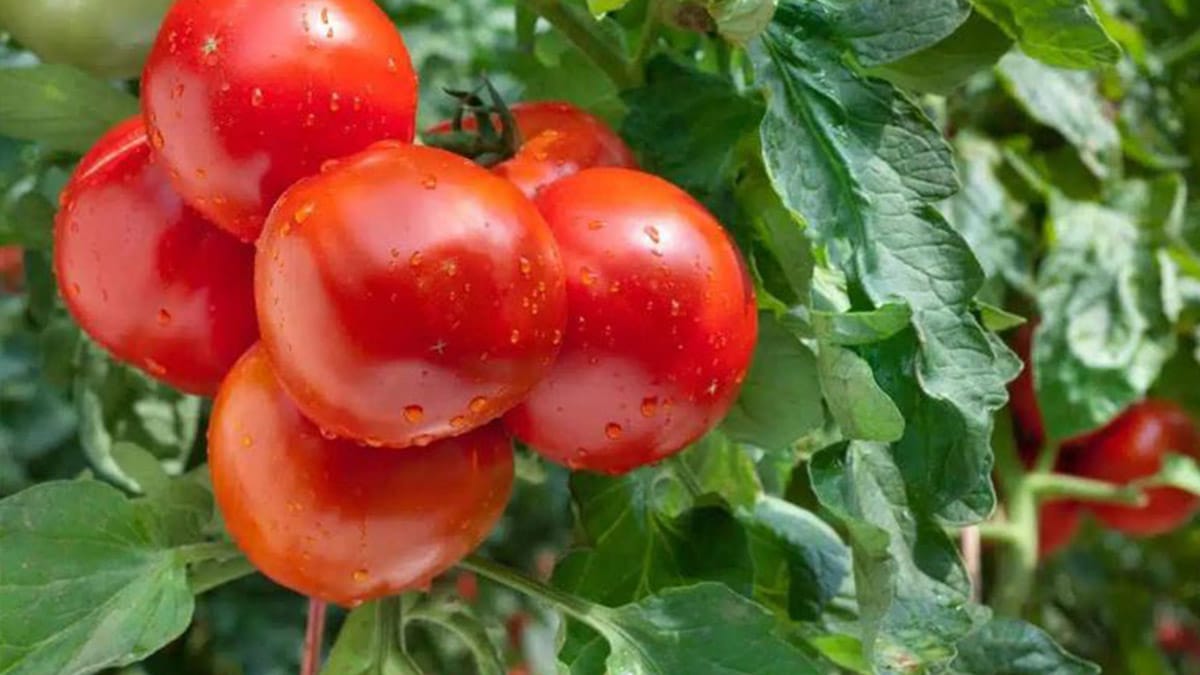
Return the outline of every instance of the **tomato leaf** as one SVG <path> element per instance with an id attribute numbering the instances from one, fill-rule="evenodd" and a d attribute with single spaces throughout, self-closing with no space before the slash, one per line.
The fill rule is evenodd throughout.
<path id="1" fill-rule="evenodd" d="M 1025 622 L 1012 619 L 994 618 L 958 644 L 959 654 L 952 664 L 949 672 L 964 675 L 1094 675 L 1100 672 L 1099 667 L 1069 654 L 1054 642 L 1045 632 Z"/>
<path id="2" fill-rule="evenodd" d="M 1088 0 L 972 0 L 977 10 L 999 25 L 1017 41 L 1025 53 L 1050 65 L 1067 68 L 1089 68 L 1115 63 L 1120 56 L 1120 49 L 1105 31 Z"/>
<path id="3" fill-rule="evenodd" d="M 1056 130 L 1077 148 L 1084 163 L 1098 178 L 1105 178 L 1112 174 L 1120 158 L 1121 139 L 1117 127 L 1105 112 L 1095 76 L 1090 73 L 1065 70 L 1045 65 L 1020 53 L 1012 53 L 1002 58 L 996 70 L 1001 81 L 1016 100 L 1035 120 Z"/>
<path id="4" fill-rule="evenodd" d="M 153 653 L 182 633 L 190 621 L 194 604 L 182 559 L 168 547 L 168 541 L 146 509 L 106 484 L 90 481 L 45 483 L 0 501 L 0 636 L 0 672 L 82 674 L 132 663 Z"/>
<path id="5" fill-rule="evenodd" d="M 1033 357 L 1036 386 L 1048 436 L 1062 440 L 1099 427 L 1144 395 L 1175 348 L 1175 338 L 1164 308 L 1162 280 L 1151 231 L 1141 228 L 1124 213 L 1092 203 L 1074 202 L 1058 195 L 1050 201 L 1050 216 L 1057 238 L 1040 271 L 1038 300 L 1041 322 L 1035 334 Z"/>
<path id="6" fill-rule="evenodd" d="M 977 12 L 973 14 L 951 34 L 935 44 L 898 60 L 870 70 L 870 74 L 879 76 L 908 89 L 946 95 L 964 83 L 969 77 L 994 65 L 1012 46 L 1013 40 L 997 26 Z"/>
<path id="7" fill-rule="evenodd" d="M 734 672 L 761 675 L 801 675 L 824 672 L 814 661 L 785 637 L 785 627 L 761 607 L 719 584 L 705 583 L 693 586 L 668 590 L 639 602 L 599 612 L 597 627 L 612 646 L 607 662 L 607 672 L 635 675 L 674 675 L 680 673 Z"/>
<path id="8" fill-rule="evenodd" d="M 354 610 L 347 618 L 322 671 L 322 675 L 408 675 L 414 672 L 408 665 L 406 656 L 400 647 L 400 622 L 398 598 L 390 598 L 368 603 Z"/>
<path id="9" fill-rule="evenodd" d="M 888 339 L 908 326 L 912 315 L 911 311 L 907 305 L 902 303 L 887 303 L 873 310 L 862 311 L 833 312 L 817 310 L 812 311 L 812 324 L 813 332 L 820 341 L 830 344 L 848 346 L 873 344 Z"/>
<path id="10" fill-rule="evenodd" d="M 107 83 L 70 66 L 43 64 L 29 67 L 0 69 L 0 133 L 14 138 L 36 141 L 54 149 L 83 153 L 112 125 L 138 112 L 137 99 Z"/>
<path id="11" fill-rule="evenodd" d="M 994 411 L 1006 402 L 1005 382 L 1015 376 L 1019 365 L 1004 345 L 991 337 L 971 314 L 971 302 L 982 283 L 982 271 L 967 244 L 932 205 L 956 192 L 957 183 L 949 148 L 923 113 L 889 84 L 857 75 L 842 59 L 840 45 L 821 37 L 834 27 L 808 3 L 783 3 L 770 30 L 750 50 L 757 74 L 768 90 L 769 106 L 761 131 L 764 156 L 772 181 L 787 205 L 803 215 L 816 239 L 828 248 L 831 258 L 876 306 L 904 299 L 912 309 L 912 325 L 918 334 L 916 358 L 898 355 L 887 367 L 909 368 L 912 363 L 924 396 L 938 403 L 940 417 L 949 416 L 958 429 L 957 456 L 968 455 L 973 469 L 985 466 Z M 964 483 L 972 486 L 967 514 L 956 508 L 936 514 L 949 520 L 983 518 L 991 509 L 992 494 L 985 477 L 943 474 L 933 492 L 960 493 Z M 934 446 L 926 445 L 905 461 L 916 464 L 946 461 Z M 907 416 L 912 437 L 919 439 L 932 434 Z M 839 101 L 854 101 L 852 114 Z"/>
<path id="12" fill-rule="evenodd" d="M 977 621 L 969 604 L 968 582 L 956 548 L 939 525 L 912 519 L 904 479 L 885 445 L 858 442 L 836 446 L 817 452 L 809 466 L 813 487 L 821 503 L 845 526 L 853 554 L 857 594 L 865 648 L 876 669 L 884 671 L 912 671 L 946 664 L 954 655 L 953 644 L 969 633 Z"/>
<path id="13" fill-rule="evenodd" d="M 970 15 L 969 0 L 870 0 L 848 4 L 835 0 L 818 0 L 811 9 L 822 12 L 819 22 L 828 24 L 829 29 L 853 50 L 859 64 L 868 67 L 893 62 L 937 43 L 953 33 Z"/>
<path id="14" fill-rule="evenodd" d="M 752 365 L 738 399 L 722 425 L 721 429 L 734 440 L 770 449 L 785 448 L 805 434 L 821 426 L 824 420 L 817 364 L 812 351 L 768 313 L 760 313 L 759 337 Z"/>
<path id="15" fill-rule="evenodd" d="M 893 401 L 883 392 L 875 381 L 870 364 L 850 350 L 828 343 L 822 343 L 819 350 L 818 363 L 821 386 L 831 413 L 846 438 L 889 442 L 899 440 L 904 434 L 905 420 Z"/>

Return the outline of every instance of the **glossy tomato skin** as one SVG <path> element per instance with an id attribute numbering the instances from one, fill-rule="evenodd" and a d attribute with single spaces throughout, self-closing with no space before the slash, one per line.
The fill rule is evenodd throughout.
<path id="1" fill-rule="evenodd" d="M 292 182 L 317 172 L 322 162 L 359 151 L 380 139 L 413 140 L 418 85 L 404 42 L 386 15 L 372 0 L 272 0 L 179 0 L 168 13 L 145 69 L 142 85 L 143 107 L 153 143 L 186 200 L 216 223 L 246 241 L 254 241 L 273 202 Z"/>
<path id="2" fill-rule="evenodd" d="M 10 32 L 22 45 L 35 53 L 45 62 L 69 64 L 104 77 L 132 77 L 139 73 L 156 35 L 157 29 L 172 0 L 2 0 L 0 4 L 0 29 Z"/>
<path id="3" fill-rule="evenodd" d="M 376 449 L 326 437 L 300 413 L 280 385 L 263 350 L 256 346 L 233 368 L 215 401 L 209 432 L 209 460 L 216 499 L 230 534 L 258 569 L 277 582 L 303 594 L 347 606 L 429 585 L 430 580 L 457 562 L 482 542 L 501 515 L 511 490 L 513 470 L 511 443 L 499 423 L 417 450 Z"/>
<path id="4" fill-rule="evenodd" d="M 204 220 L 199 214 L 185 205 L 152 155 L 141 118 L 133 118 L 111 129 L 82 160 L 62 194 L 62 207 L 56 217 L 54 263 L 59 286 L 68 308 L 83 329 L 113 355 L 186 392 L 213 395 L 226 372 L 257 337 L 253 287 L 253 250 Z"/>
<path id="5" fill-rule="evenodd" d="M 564 272 L 550 230 L 533 205 L 511 184 L 462 158 L 438 149 L 386 142 L 339 163 L 288 191 L 273 210 L 258 248 L 256 290 L 263 339 L 282 380 L 306 414 L 330 432 L 372 444 L 405 447 L 459 434 L 497 418 L 521 400 L 549 369 L 561 345 L 566 318 Z"/>
<path id="6" fill-rule="evenodd" d="M 533 197 L 549 184 L 587 168 L 606 167 L 637 168 L 636 160 L 624 141 L 600 119 L 569 103 L 552 101 L 518 103 L 511 110 L 523 141 L 515 156 L 497 165 L 493 170 L 517 186 L 529 197 Z M 450 131 L 451 126 L 447 121 L 432 129 L 431 134 Z M 473 120 L 467 120 L 466 129 L 474 128 Z"/>
<path id="7" fill-rule="evenodd" d="M 625 168 L 589 169 L 548 186 L 535 201 L 553 231 L 567 271 L 568 327 L 563 349 L 553 370 L 524 403 L 506 416 L 506 423 L 517 436 L 552 460 L 574 468 L 617 474 L 663 459 L 701 437 L 724 417 L 737 395 L 749 365 L 758 333 L 754 288 L 738 251 L 714 217 L 683 191 L 658 177 Z"/>
<path id="8" fill-rule="evenodd" d="M 1071 460 L 1071 472 L 1085 477 L 1117 484 L 1126 484 L 1159 473 L 1165 454 L 1171 453 L 1200 458 L 1200 433 L 1185 411 L 1173 403 L 1160 400 L 1147 400 L 1131 407 L 1101 430 L 1081 439 L 1079 448 Z M 1131 507 L 1102 504 L 1089 504 L 1088 508 L 1108 527 L 1136 536 L 1152 536 L 1170 531 L 1184 524 L 1197 509 L 1198 499 L 1180 489 L 1161 487 L 1145 490 L 1149 501 L 1144 507 Z"/>

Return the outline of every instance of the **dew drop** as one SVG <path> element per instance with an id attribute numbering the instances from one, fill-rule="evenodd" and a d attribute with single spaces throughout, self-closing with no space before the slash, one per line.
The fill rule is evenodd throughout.
<path id="1" fill-rule="evenodd" d="M 437 188 L 438 184 L 438 180 L 436 176 L 432 175 L 427 175 L 422 179 L 421 183 L 424 188 L 428 190 L 433 190 Z"/>
<path id="2" fill-rule="evenodd" d="M 679 301 L 675 299 L 670 300 L 671 308 L 671 316 L 679 316 L 681 311 L 681 305 Z"/>
<path id="3" fill-rule="evenodd" d="M 474 397 L 469 404 L 469 408 L 472 413 L 479 414 L 483 413 L 486 409 L 488 404 L 488 399 L 485 397 Z"/>
<path id="4" fill-rule="evenodd" d="M 324 439 L 332 441 L 338 438 L 336 434 L 332 431 L 324 428 L 319 428 L 319 433 Z"/>
<path id="5" fill-rule="evenodd" d="M 413 444 L 418 447 L 425 447 L 431 444 L 434 439 L 432 435 L 426 434 L 422 434 L 413 438 Z"/>
<path id="6" fill-rule="evenodd" d="M 165 140 L 160 130 L 156 127 L 151 129 L 150 137 L 152 146 L 156 149 L 161 150 L 165 145 Z"/>
<path id="7" fill-rule="evenodd" d="M 601 229 L 604 227 L 604 223 L 598 220 L 591 220 L 587 225 L 588 230 L 596 231 Z"/>
<path id="8" fill-rule="evenodd" d="M 72 295 L 77 296 L 81 294 L 81 288 L 80 284 L 76 283 L 71 283 L 70 288 Z"/>
<path id="9" fill-rule="evenodd" d="M 387 59 L 387 70 L 391 73 L 396 73 L 398 70 L 398 65 L 396 59 L 390 56 Z"/>
<path id="10" fill-rule="evenodd" d="M 529 259 L 523 256 L 521 256 L 519 260 L 519 268 L 522 275 L 527 278 L 531 275 L 532 267 L 531 263 Z"/>
<path id="11" fill-rule="evenodd" d="M 340 108 L 340 95 L 335 92 L 330 94 L 330 100 L 329 109 L 333 112 L 337 112 Z"/>
<path id="12" fill-rule="evenodd" d="M 177 83 L 173 88 L 171 94 L 171 98 L 177 99 L 181 97 L 184 93 L 184 87 L 183 83 Z"/>
<path id="13" fill-rule="evenodd" d="M 315 202 L 307 202 L 299 207 L 293 214 L 293 220 L 297 225 L 302 224 L 312 215 L 316 207 Z"/>
<path id="14" fill-rule="evenodd" d="M 392 258 L 397 258 L 400 256 L 400 252 L 398 248 L 394 247 L 390 249 L 390 254 Z"/>
<path id="15" fill-rule="evenodd" d="M 335 159 L 330 159 L 321 163 L 320 168 L 320 173 L 326 173 L 335 169 L 340 165 L 339 161 Z"/>
<path id="16" fill-rule="evenodd" d="M 252 446 L 254 442 L 250 435 L 242 435 L 241 442 L 242 446 L 248 448 Z"/>
<path id="17" fill-rule="evenodd" d="M 605 428 L 605 436 L 612 440 L 616 440 L 620 438 L 623 432 L 622 426 L 614 422 L 609 422 Z"/>
<path id="18" fill-rule="evenodd" d="M 379 448 L 383 446 L 382 442 L 379 438 L 375 437 L 368 436 L 364 441 L 367 446 L 374 448 Z"/>
<path id="19" fill-rule="evenodd" d="M 157 315 L 157 320 L 159 325 L 165 326 L 171 323 L 172 317 L 171 313 L 165 308 L 159 308 Z"/>
<path id="20" fill-rule="evenodd" d="M 581 282 L 586 286 L 590 286 L 596 282 L 596 275 L 587 267 L 585 266 L 581 268 Z"/>
<path id="21" fill-rule="evenodd" d="M 660 235 L 659 230 L 655 227 L 651 225 L 644 228 L 644 231 L 651 241 L 656 244 L 660 243 Z"/>
<path id="22" fill-rule="evenodd" d="M 467 421 L 466 417 L 459 415 L 461 416 L 455 416 L 451 418 L 450 423 L 451 427 L 455 429 L 461 429 L 467 425 Z"/>
<path id="23" fill-rule="evenodd" d="M 515 345 L 519 342 L 520 338 L 520 330 L 514 329 L 511 334 L 510 339 L 511 343 Z"/>
<path id="24" fill-rule="evenodd" d="M 166 374 L 167 370 L 163 365 L 153 359 L 147 358 L 144 362 L 147 370 L 152 374 L 160 377 Z"/>
<path id="25" fill-rule="evenodd" d="M 416 423 L 421 421 L 424 415 L 424 411 L 422 407 L 418 405 L 409 405 L 404 408 L 404 416 L 407 421 L 411 423 Z"/>
<path id="26" fill-rule="evenodd" d="M 368 570 L 360 568 L 354 571 L 352 576 L 354 581 L 358 583 L 362 583 L 366 582 L 369 578 L 369 574 Z"/>
<path id="27" fill-rule="evenodd" d="M 658 399 L 655 397 L 648 397 L 643 399 L 641 406 L 641 412 L 644 417 L 651 418 L 657 414 L 658 406 Z"/>
<path id="28" fill-rule="evenodd" d="M 556 346 L 560 345 L 562 341 L 562 330 L 554 329 L 552 337 L 552 345 Z"/>
<path id="29" fill-rule="evenodd" d="M 409 263 L 411 267 L 415 268 L 420 266 L 422 261 L 422 255 L 420 251 L 416 251 L 410 256 Z"/>
<path id="30" fill-rule="evenodd" d="M 264 97 L 264 95 L 261 89 L 257 87 L 253 89 L 251 97 L 251 106 L 258 107 L 262 105 Z"/>

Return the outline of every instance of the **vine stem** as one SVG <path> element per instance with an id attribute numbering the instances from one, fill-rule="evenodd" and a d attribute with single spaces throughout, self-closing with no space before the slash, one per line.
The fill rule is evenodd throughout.
<path id="1" fill-rule="evenodd" d="M 324 632 L 327 606 L 325 602 L 316 598 L 310 598 L 308 603 L 306 633 L 304 644 L 301 671 L 301 675 L 317 675 L 321 663 Z"/>
<path id="2" fill-rule="evenodd" d="M 992 605 L 998 614 L 1006 616 L 1019 616 L 1030 594 L 1037 563 L 1039 532 L 1037 495 L 1030 486 L 1011 431 L 1011 420 L 998 417 L 993 445 L 995 452 L 996 470 L 1006 501 L 1008 518 L 1006 528 L 1008 548 L 1001 557 Z"/>
<path id="3" fill-rule="evenodd" d="M 630 65 L 631 75 L 636 80 L 642 80 L 644 67 L 647 60 L 652 53 L 656 41 L 659 35 L 662 0 L 647 0 L 646 11 L 637 45 Z"/>
<path id="4" fill-rule="evenodd" d="M 640 77 L 622 51 L 612 42 L 604 37 L 597 29 L 598 23 L 593 21 L 589 24 L 565 7 L 560 0 L 520 0 L 521 5 L 534 12 L 548 22 L 578 48 L 603 71 L 623 90 L 639 85 Z"/>
<path id="5" fill-rule="evenodd" d="M 573 619 L 594 627 L 596 623 L 595 608 L 591 603 L 569 595 L 508 568 L 478 556 L 472 555 L 461 561 L 459 567 L 477 574 L 525 595 L 551 604 Z"/>

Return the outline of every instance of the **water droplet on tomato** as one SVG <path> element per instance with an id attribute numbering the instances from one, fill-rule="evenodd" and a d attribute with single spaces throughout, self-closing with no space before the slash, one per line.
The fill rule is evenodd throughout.
<path id="1" fill-rule="evenodd" d="M 511 334 L 510 339 L 511 344 L 517 344 L 520 339 L 520 330 L 514 329 Z"/>
<path id="2" fill-rule="evenodd" d="M 529 259 L 523 256 L 519 257 L 519 268 L 522 275 L 527 278 L 531 275 L 532 267 L 531 263 Z"/>
<path id="3" fill-rule="evenodd" d="M 660 235 L 659 230 L 653 225 L 644 227 L 644 231 L 651 241 L 656 244 L 660 243 Z"/>
<path id="4" fill-rule="evenodd" d="M 252 437 L 248 434 L 242 436 L 241 442 L 242 446 L 248 448 L 252 446 L 254 442 Z"/>
<path id="5" fill-rule="evenodd" d="M 261 89 L 257 87 L 253 89 L 251 96 L 251 106 L 258 107 L 262 105 L 264 97 L 264 95 Z"/>
<path id="6" fill-rule="evenodd" d="M 587 225 L 588 230 L 596 231 L 601 229 L 604 227 L 604 223 L 598 220 L 591 220 Z"/>
<path id="7" fill-rule="evenodd" d="M 184 94 L 185 88 L 183 83 L 177 83 L 172 89 L 171 98 L 176 99 L 180 98 Z"/>
<path id="8" fill-rule="evenodd" d="M 461 429 L 467 425 L 467 421 L 466 417 L 459 415 L 461 416 L 455 416 L 451 418 L 450 423 L 451 427 L 455 429 Z"/>
<path id="9" fill-rule="evenodd" d="M 681 309 L 681 305 L 679 301 L 675 299 L 670 300 L 671 306 L 671 316 L 679 316 Z"/>
<path id="10" fill-rule="evenodd" d="M 620 438 L 623 432 L 622 426 L 614 422 L 609 422 L 605 428 L 605 436 L 612 440 L 616 440 Z"/>
<path id="11" fill-rule="evenodd" d="M 422 255 L 420 251 L 415 251 L 410 257 L 409 262 L 411 267 L 415 268 L 420 266 L 422 261 Z"/>
<path id="12" fill-rule="evenodd" d="M 586 286 L 591 286 L 596 280 L 596 275 L 587 267 L 585 266 L 581 268 L 581 274 L 580 278 L 582 283 Z"/>
<path id="13" fill-rule="evenodd" d="M 387 70 L 391 73 L 396 73 L 398 70 L 398 66 L 397 62 L 395 58 L 391 56 L 387 57 Z"/>
<path id="14" fill-rule="evenodd" d="M 379 448 L 383 446 L 382 442 L 378 437 L 369 436 L 363 440 L 367 446 L 374 448 Z"/>
<path id="15" fill-rule="evenodd" d="M 319 428 L 319 432 L 322 437 L 327 440 L 335 440 L 339 437 L 332 431 L 324 428 Z"/>
<path id="16" fill-rule="evenodd" d="M 641 406 L 641 412 L 644 417 L 651 418 L 657 414 L 658 406 L 658 401 L 657 397 L 648 397 L 643 399 Z"/>
<path id="17" fill-rule="evenodd" d="M 554 329 L 552 336 L 552 345 L 556 346 L 560 345 L 562 341 L 562 330 Z"/>
<path id="18" fill-rule="evenodd" d="M 426 434 L 422 434 L 413 438 L 413 444 L 418 447 L 425 447 L 431 444 L 434 439 L 432 435 Z"/>
<path id="19" fill-rule="evenodd" d="M 171 323 L 172 317 L 171 313 L 165 308 L 159 308 L 157 315 L 157 320 L 160 325 L 165 326 Z"/>
<path id="20" fill-rule="evenodd" d="M 166 374 L 167 370 L 163 365 L 151 358 L 147 358 L 144 362 L 146 369 L 153 375 L 160 377 Z"/>
<path id="21" fill-rule="evenodd" d="M 81 286 L 77 283 L 71 283 L 70 288 L 72 295 L 76 296 L 80 295 L 81 291 Z"/>
<path id="22" fill-rule="evenodd" d="M 334 91 L 330 96 L 329 108 L 331 112 L 337 112 L 340 108 L 340 95 Z"/>
<path id="23" fill-rule="evenodd" d="M 293 214 L 293 221 L 298 225 L 302 224 L 312 215 L 315 210 L 316 206 L 315 202 L 307 202 L 300 206 Z"/>
<path id="24" fill-rule="evenodd" d="M 436 189 L 438 185 L 438 180 L 436 176 L 432 175 L 427 175 L 422 179 L 421 183 L 424 188 L 430 190 Z"/>
<path id="25" fill-rule="evenodd" d="M 365 569 L 361 568 L 354 571 L 352 577 L 354 581 L 358 583 L 362 583 L 366 582 L 369 578 L 369 571 Z"/>
<path id="26" fill-rule="evenodd" d="M 468 407 L 471 412 L 477 414 L 481 414 L 486 410 L 488 403 L 488 399 L 485 397 L 475 397 L 470 402 Z"/>
<path id="27" fill-rule="evenodd" d="M 160 150 L 165 146 L 165 140 L 162 133 L 157 127 L 153 127 L 150 131 L 151 144 L 155 149 Z"/>
<path id="28" fill-rule="evenodd" d="M 414 404 L 404 407 L 404 416 L 407 421 L 411 423 L 415 423 L 419 422 L 423 419 L 424 413 L 423 407 Z"/>

